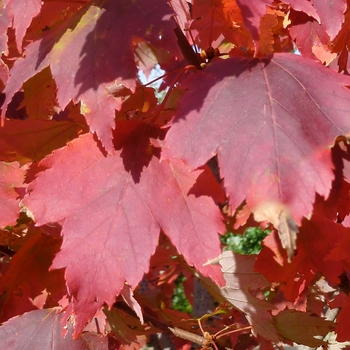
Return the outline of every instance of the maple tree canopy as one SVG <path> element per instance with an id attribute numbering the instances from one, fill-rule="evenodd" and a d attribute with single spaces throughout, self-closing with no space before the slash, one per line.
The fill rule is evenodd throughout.
<path id="1" fill-rule="evenodd" d="M 0 5 L 0 80 L 1 84 L 0 177 L 0 338 L 7 349 L 140 349 L 146 346 L 159 347 L 153 334 L 165 335 L 175 349 L 188 349 L 192 341 L 207 349 L 269 349 L 295 343 L 313 347 L 326 346 L 331 331 L 338 342 L 349 341 L 350 289 L 350 81 L 349 72 L 350 2 L 346 0 L 328 1 L 304 0 L 1 0 Z M 251 226 L 269 230 L 259 254 L 245 255 L 225 250 L 220 237 L 229 232 L 243 232 Z M 189 303 L 196 305 L 198 280 L 218 306 L 202 312 L 200 321 L 184 311 L 174 310 L 173 296 L 180 280 Z"/>

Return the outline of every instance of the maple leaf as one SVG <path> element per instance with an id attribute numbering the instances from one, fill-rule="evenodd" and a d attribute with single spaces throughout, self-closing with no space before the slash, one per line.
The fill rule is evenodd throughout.
<path id="1" fill-rule="evenodd" d="M 24 57 L 16 61 L 11 71 L 11 75 L 5 88 L 6 98 L 4 104 L 6 106 L 25 81 L 49 65 L 57 86 L 57 102 L 63 110 L 71 100 L 75 103 L 81 100 L 81 110 L 88 122 L 91 131 L 96 133 L 108 152 L 113 152 L 112 133 L 114 126 L 114 114 L 121 106 L 121 98 L 114 97 L 113 93 L 124 86 L 132 91 L 136 88 L 137 67 L 134 62 L 134 55 L 131 44 L 134 37 L 140 37 L 154 44 L 167 48 L 174 46 L 175 38 L 173 31 L 174 23 L 170 20 L 171 10 L 165 1 L 150 0 L 146 3 L 142 1 L 131 2 L 127 0 L 100 0 L 88 4 L 57 28 L 47 33 L 43 38 L 28 45 Z M 1 114 L 4 118 L 5 108 Z"/>
<path id="2" fill-rule="evenodd" d="M 55 255 L 59 250 L 61 243 L 61 239 L 56 237 L 52 237 L 48 235 L 36 234 L 28 240 L 20 250 L 14 255 L 6 272 L 0 278 L 0 292 L 1 316 L 0 321 L 3 322 L 14 316 L 21 314 L 25 312 L 46 306 L 54 306 L 62 296 L 66 294 L 63 275 L 63 270 L 58 270 L 49 272 L 49 268 Z"/>
<path id="3" fill-rule="evenodd" d="M 274 323 L 280 335 L 286 339 L 294 342 L 312 347 L 319 347 L 328 343 L 320 339 L 315 338 L 315 336 L 321 336 L 325 337 L 328 333 L 334 330 L 335 326 L 333 322 L 324 319 L 311 314 L 310 312 L 302 312 L 294 310 L 284 310 L 274 317 Z"/>
<path id="4" fill-rule="evenodd" d="M 163 159 L 174 158 L 181 158 L 193 169 L 203 164 L 214 155 L 218 155 L 220 170 L 233 210 L 245 199 L 251 208 L 264 201 L 277 201 L 288 205 L 295 220 L 299 223 L 302 217 L 311 214 L 315 191 L 326 198 L 329 193 L 333 177 L 330 147 L 338 135 L 349 133 L 348 117 L 350 110 L 348 102 L 349 90 L 343 85 L 350 85 L 350 79 L 334 72 L 313 61 L 295 55 L 282 53 L 276 55 L 271 59 L 254 59 L 232 58 L 215 62 L 204 70 L 191 75 L 182 85 L 187 90 L 180 101 L 178 110 L 164 142 L 162 155 Z M 305 75 L 305 69 L 310 73 Z"/>
<path id="5" fill-rule="evenodd" d="M 24 182 L 25 172 L 28 168 L 26 166 L 20 167 L 19 162 L 14 162 L 10 163 L 0 162 L 0 209 L 1 213 L 0 218 L 0 228 L 9 225 L 14 225 L 16 222 L 20 208 L 19 205 L 19 194 L 17 193 L 15 188 L 25 187 L 23 183 Z"/>
<path id="6" fill-rule="evenodd" d="M 9 349 L 31 349 L 46 350 L 50 348 L 62 349 L 79 350 L 85 349 L 108 350 L 119 349 L 111 338 L 96 334 L 89 333 L 85 333 L 77 340 L 73 340 L 71 336 L 73 328 L 72 321 L 68 321 L 67 334 L 64 338 L 62 335 L 62 328 L 61 324 L 64 319 L 64 313 L 57 313 L 61 310 L 58 308 L 50 308 L 52 309 L 37 310 L 26 313 L 23 315 L 15 317 L 4 323 L 0 328 L 0 337 L 2 340 L 2 347 Z"/>
<path id="7" fill-rule="evenodd" d="M 160 229 L 164 231 L 189 264 L 193 264 L 202 274 L 211 276 L 216 282 L 221 283 L 221 277 L 217 270 L 209 267 L 202 267 L 203 263 L 220 252 L 219 232 L 223 232 L 224 228 L 219 210 L 210 197 L 202 196 L 200 191 L 206 184 L 194 186 L 198 177 L 203 170 L 192 172 L 180 161 L 164 161 L 160 163 L 157 157 L 159 149 L 152 146 L 148 138 L 158 136 L 158 131 L 144 124 L 128 122 L 119 123 L 116 131 L 117 149 L 122 148 L 115 156 L 105 157 L 102 153 L 90 134 L 82 136 L 42 161 L 41 165 L 49 169 L 39 174 L 36 180 L 31 184 L 28 195 L 24 200 L 24 204 L 33 213 L 38 225 L 65 219 L 62 232 L 63 236 L 62 248 L 55 258 L 52 268 L 66 267 L 66 279 L 69 292 L 74 298 L 74 309 L 77 313 L 75 336 L 81 332 L 85 324 L 105 302 L 111 306 L 127 280 L 131 288 L 135 288 L 148 268 L 150 257 L 156 248 Z M 218 184 L 217 191 L 222 191 Z"/>
<path id="8" fill-rule="evenodd" d="M 8 39 L 7 30 L 8 28 L 11 24 L 11 18 L 8 13 L 8 10 L 0 6 L 0 34 L 1 32 L 0 39 L 0 52 L 6 55 L 8 55 Z"/>
<path id="9" fill-rule="evenodd" d="M 25 35 L 26 31 L 30 24 L 33 18 L 39 13 L 41 8 L 42 2 L 41 0 L 32 0 L 29 2 L 18 0 L 3 0 L 3 5 L 8 12 L 8 15 L 12 18 L 13 22 L 13 27 L 15 30 L 16 36 L 16 40 L 17 48 L 20 53 L 22 52 L 22 42 Z M 27 15 L 22 16 L 24 12 Z"/>
<path id="10" fill-rule="evenodd" d="M 226 281 L 226 285 L 221 292 L 225 299 L 229 301 L 232 305 L 244 313 L 253 327 L 253 333 L 258 333 L 268 340 L 278 342 L 279 340 L 276 330 L 272 324 L 272 317 L 269 311 L 275 308 L 273 305 L 252 295 L 248 289 L 254 290 L 263 288 L 269 285 L 266 279 L 260 273 L 254 272 L 254 264 L 257 256 L 252 255 L 242 255 L 229 251 L 224 251 L 219 257 L 219 261 Z"/>

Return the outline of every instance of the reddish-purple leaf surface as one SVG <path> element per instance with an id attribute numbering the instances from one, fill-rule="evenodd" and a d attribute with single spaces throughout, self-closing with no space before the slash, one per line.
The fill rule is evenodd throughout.
<path id="1" fill-rule="evenodd" d="M 202 273 L 210 276 L 218 283 L 222 283 L 219 271 L 202 265 L 220 253 L 220 245 L 218 232 L 224 232 L 224 228 L 219 210 L 211 197 L 203 196 L 197 188 L 196 181 L 202 170 L 192 172 L 180 161 L 167 161 L 159 162 L 159 149 L 151 145 L 149 137 L 157 137 L 159 132 L 145 125 L 139 125 L 125 137 L 117 142 L 117 148 L 123 147 L 121 152 L 117 151 L 115 156 L 104 156 L 91 135 L 85 135 L 68 144 L 66 148 L 56 151 L 41 163 L 47 170 L 39 175 L 30 187 L 28 195 L 23 203 L 32 211 L 38 225 L 65 219 L 63 226 L 63 244 L 53 263 L 53 268 L 66 267 L 66 279 L 69 292 L 74 298 L 74 308 L 77 313 L 75 335 L 80 333 L 85 324 L 106 301 L 110 307 L 126 281 L 134 288 L 148 270 L 150 256 L 154 253 L 158 240 L 160 228 L 168 235 L 181 254 Z M 217 192 L 222 190 L 217 185 Z"/>
<path id="2" fill-rule="evenodd" d="M 320 22 L 320 18 L 314 6 L 313 7 L 313 2 L 309 2 L 308 0 L 284 0 L 283 2 L 288 4 L 291 5 L 292 8 L 297 11 L 301 11 L 310 16 L 314 18 L 319 22 Z"/>
<path id="3" fill-rule="evenodd" d="M 8 9 L 6 9 L 2 7 L 0 7 L 0 52 L 3 54 L 8 55 L 8 37 L 7 32 L 8 28 L 11 24 L 11 19 L 8 13 Z"/>
<path id="4" fill-rule="evenodd" d="M 236 208 L 245 199 L 251 208 L 264 201 L 278 201 L 289 205 L 297 222 L 312 212 L 312 205 L 316 192 L 323 196 L 328 196 L 333 178 L 330 148 L 339 134 L 349 134 L 350 92 L 344 85 L 350 85 L 350 78 L 341 76 L 313 61 L 291 54 L 277 54 L 271 59 L 248 59 L 234 58 L 216 62 L 204 70 L 189 77 L 182 86 L 188 90 L 180 101 L 179 108 L 163 145 L 163 158 L 182 158 L 193 170 L 203 164 L 214 155 L 218 154 L 219 166 L 232 207 Z"/>
<path id="5" fill-rule="evenodd" d="M 275 329 L 272 323 L 272 317 L 270 311 L 275 308 L 273 305 L 252 295 L 249 290 L 256 290 L 268 286 L 269 282 L 261 274 L 254 271 L 254 264 L 257 256 L 249 255 L 242 255 L 229 251 L 225 251 L 220 255 L 219 260 L 226 281 L 226 285 L 222 290 L 222 295 L 235 307 L 244 313 L 253 327 L 253 333 L 258 333 L 265 338 L 274 341 L 278 342 L 279 338 Z"/>
<path id="6" fill-rule="evenodd" d="M 16 43 L 18 51 L 22 53 L 22 42 L 25 35 L 26 31 L 30 24 L 33 18 L 40 12 L 42 1 L 40 0 L 23 1 L 21 0 L 3 0 L 3 6 L 5 7 L 13 21 L 13 28 L 15 29 L 16 37 Z M 22 14 L 25 13 L 25 16 Z"/>
<path id="7" fill-rule="evenodd" d="M 317 22 L 309 19 L 306 15 L 302 15 L 294 13 L 296 20 L 294 20 L 289 32 L 291 36 L 295 42 L 297 46 L 299 51 L 306 57 L 315 59 L 314 47 L 322 47 L 329 41 L 329 37 L 322 26 Z"/>
<path id="8" fill-rule="evenodd" d="M 347 0 L 329 1 L 325 1 L 311 0 L 311 2 L 317 11 L 320 17 L 320 22 L 322 27 L 326 31 L 330 38 L 332 41 L 338 33 L 345 19 L 344 15 L 347 7 Z"/>
<path id="9" fill-rule="evenodd" d="M 115 342 L 104 336 L 90 333 L 83 333 L 81 337 L 77 340 L 72 340 L 73 325 L 71 319 L 67 323 L 67 333 L 65 338 L 62 333 L 62 321 L 64 321 L 65 313 L 58 314 L 60 308 L 53 308 L 51 309 L 37 310 L 26 313 L 23 315 L 12 318 L 0 327 L 0 333 L 1 345 L 3 349 L 39 350 L 58 349 L 81 350 L 110 350 L 117 349 Z"/>
<path id="10" fill-rule="evenodd" d="M 23 183 L 24 182 L 25 174 L 27 167 L 20 167 L 19 163 L 15 162 L 11 163 L 0 162 L 0 227 L 2 227 L 15 224 L 20 210 L 19 203 L 19 195 L 16 191 L 15 187 L 25 187 Z"/>
<path id="11" fill-rule="evenodd" d="M 76 102 L 81 101 L 81 110 L 88 122 L 92 132 L 96 132 L 108 152 L 113 152 L 112 135 L 112 130 L 115 126 L 114 122 L 115 110 L 121 108 L 121 98 L 116 98 L 112 95 L 116 93 L 124 86 L 134 92 L 136 86 L 137 68 L 134 63 L 134 54 L 132 50 L 132 41 L 135 36 L 149 41 L 156 46 L 169 48 L 176 47 L 176 40 L 173 31 L 174 23 L 170 17 L 172 11 L 165 1 L 150 0 L 146 3 L 140 0 L 132 2 L 125 0 L 100 0 L 89 4 L 56 29 L 48 32 L 43 38 L 27 46 L 24 58 L 17 60 L 11 71 L 11 75 L 5 89 L 6 97 L 4 104 L 6 106 L 25 81 L 49 65 L 57 86 L 57 100 L 60 107 L 64 109 L 70 101 Z"/>

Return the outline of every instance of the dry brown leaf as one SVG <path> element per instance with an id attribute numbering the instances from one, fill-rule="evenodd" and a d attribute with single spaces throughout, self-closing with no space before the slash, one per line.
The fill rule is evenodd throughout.
<path id="1" fill-rule="evenodd" d="M 281 203 L 275 202 L 265 202 L 253 208 L 254 219 L 259 222 L 268 221 L 277 229 L 281 243 L 284 249 L 286 249 L 288 257 L 288 260 L 290 263 L 296 249 L 296 234 L 299 232 L 298 227 L 291 214 L 289 210 L 286 206 Z"/>

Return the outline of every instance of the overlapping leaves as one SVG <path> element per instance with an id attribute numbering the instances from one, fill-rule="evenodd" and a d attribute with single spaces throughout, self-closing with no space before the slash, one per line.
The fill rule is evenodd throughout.
<path id="1" fill-rule="evenodd" d="M 266 238 L 264 249 L 257 259 L 256 268 L 272 282 L 280 283 L 279 290 L 285 300 L 293 302 L 304 294 L 316 276 L 322 274 L 336 287 L 339 283 L 339 276 L 349 269 L 347 229 L 328 219 L 348 215 L 347 207 L 333 198 L 332 214 L 306 219 L 320 204 L 313 205 L 316 193 L 326 198 L 331 191 L 334 167 L 343 168 L 331 158 L 330 149 L 338 135 L 349 135 L 349 79 L 303 57 L 275 52 L 291 50 L 294 39 L 302 54 L 328 63 L 341 51 L 340 68 L 346 70 L 349 31 L 345 0 L 323 3 L 311 0 L 286 0 L 276 6 L 272 0 L 212 0 L 172 1 L 172 10 L 165 0 L 104 0 L 75 2 L 73 6 L 52 2 L 3 0 L 2 5 L 0 50 L 6 56 L 0 63 L 0 78 L 5 85 L 2 117 L 17 118 L 15 108 L 6 109 L 14 96 L 25 96 L 19 107 L 25 109 L 22 120 L 7 120 L 0 134 L 0 152 L 1 162 L 1 226 L 15 225 L 24 188 L 29 184 L 23 207 L 39 226 L 59 222 L 62 226 L 63 243 L 59 251 L 60 239 L 48 236 L 49 230 L 25 237 L 25 243 L 12 259 L 1 251 L 2 304 L 3 320 L 26 311 L 46 307 L 9 320 L 0 329 L 8 347 L 37 347 L 36 339 L 43 339 L 44 346 L 113 348 L 106 339 L 90 334 L 72 343 L 70 335 L 79 336 L 86 324 L 105 303 L 110 307 L 124 288 L 135 289 L 149 267 L 150 257 L 156 251 L 160 230 L 164 232 L 190 265 L 219 284 L 223 282 L 219 270 L 202 264 L 220 254 L 219 233 L 225 230 L 217 204 L 225 202 L 225 194 L 205 163 L 217 154 L 228 199 L 234 210 L 245 200 L 252 210 L 261 204 L 284 202 L 300 226 L 299 235 L 293 234 L 292 250 L 298 253 L 289 264 L 274 234 Z M 248 317 L 253 326 L 253 331 L 272 341 L 298 341 L 314 346 L 322 344 L 311 337 L 325 333 L 333 327 L 310 314 L 287 310 L 271 316 L 272 304 L 256 297 L 252 289 L 268 286 L 259 273 L 253 271 L 254 257 L 236 257 L 228 260 L 224 296 Z M 158 105 L 152 89 L 138 86 L 138 65 L 149 74 L 155 62 L 178 68 L 179 58 L 174 34 L 173 9 L 183 30 L 194 28 L 194 42 L 205 47 L 223 47 L 229 58 L 212 62 L 183 81 L 174 80 L 169 95 Z M 56 299 L 65 293 L 61 268 L 65 268 L 65 280 L 69 299 L 66 314 L 58 316 L 52 306 L 64 303 Z M 121 316 L 113 309 L 106 312 L 112 328 L 122 339 L 131 325 L 125 323 L 125 331 L 117 332 Z M 180 104 L 167 136 L 158 127 L 176 108 L 179 97 Z M 289 332 L 289 322 L 314 325 L 306 332 Z M 68 337 L 60 339 L 58 321 L 64 323 L 69 315 Z M 339 300 L 334 304 L 345 308 L 338 320 L 342 324 L 348 313 L 348 302 Z M 142 318 L 140 305 L 129 301 L 128 305 Z M 78 107 L 90 126 L 88 135 L 85 123 L 74 122 L 81 117 Z M 338 330 L 342 339 L 347 340 L 347 330 L 340 324 Z M 342 201 L 346 202 L 349 195 L 346 185 L 342 190 Z M 240 57 L 260 54 L 276 53 L 271 57 Z M 35 162 L 26 174 L 27 163 L 43 160 L 38 166 Z M 176 319 L 159 316 L 164 310 L 157 315 L 165 322 Z M 6 234 L 14 238 L 13 231 L 5 229 Z M 15 33 L 7 31 L 12 22 Z M 53 265 L 47 270 L 56 252 Z M 193 56 L 190 45 L 184 43 Z"/>
<path id="2" fill-rule="evenodd" d="M 189 264 L 193 264 L 202 273 L 210 276 L 220 284 L 222 278 L 216 269 L 201 266 L 221 252 L 218 233 L 224 230 L 219 211 L 211 197 L 201 195 L 208 186 L 216 198 L 222 198 L 221 189 L 207 167 L 203 172 L 210 172 L 201 180 L 203 170 L 192 172 L 180 161 L 165 161 L 160 163 L 158 158 L 159 150 L 150 143 L 150 137 L 157 137 L 160 132 L 145 124 L 133 123 L 120 123 L 118 131 L 125 131 L 116 148 L 123 147 L 115 156 L 105 157 L 91 135 L 85 135 L 74 141 L 44 160 L 41 165 L 49 169 L 39 175 L 29 188 L 29 194 L 23 203 L 32 212 L 38 225 L 64 220 L 63 229 L 63 244 L 53 263 L 53 268 L 66 267 L 66 276 L 69 293 L 73 296 L 77 327 L 75 335 L 83 329 L 85 324 L 105 302 L 111 306 L 127 281 L 134 289 L 148 270 L 149 260 L 157 245 L 160 228 L 166 233 Z"/>
<path id="3" fill-rule="evenodd" d="M 265 201 L 279 201 L 289 205 L 297 221 L 311 213 L 316 192 L 327 198 L 333 178 L 330 148 L 338 135 L 345 135 L 349 133 L 349 92 L 345 85 L 350 85 L 348 77 L 340 76 L 312 61 L 290 54 L 277 54 L 271 59 L 247 59 L 233 58 L 214 63 L 203 72 L 196 73 L 189 77 L 183 85 L 187 89 L 165 141 L 163 158 L 177 157 L 182 159 L 194 169 L 203 164 L 215 154 L 218 154 L 219 166 L 232 207 L 236 208 L 245 198 L 251 207 Z M 305 76 L 305 69 L 309 74 Z"/>

